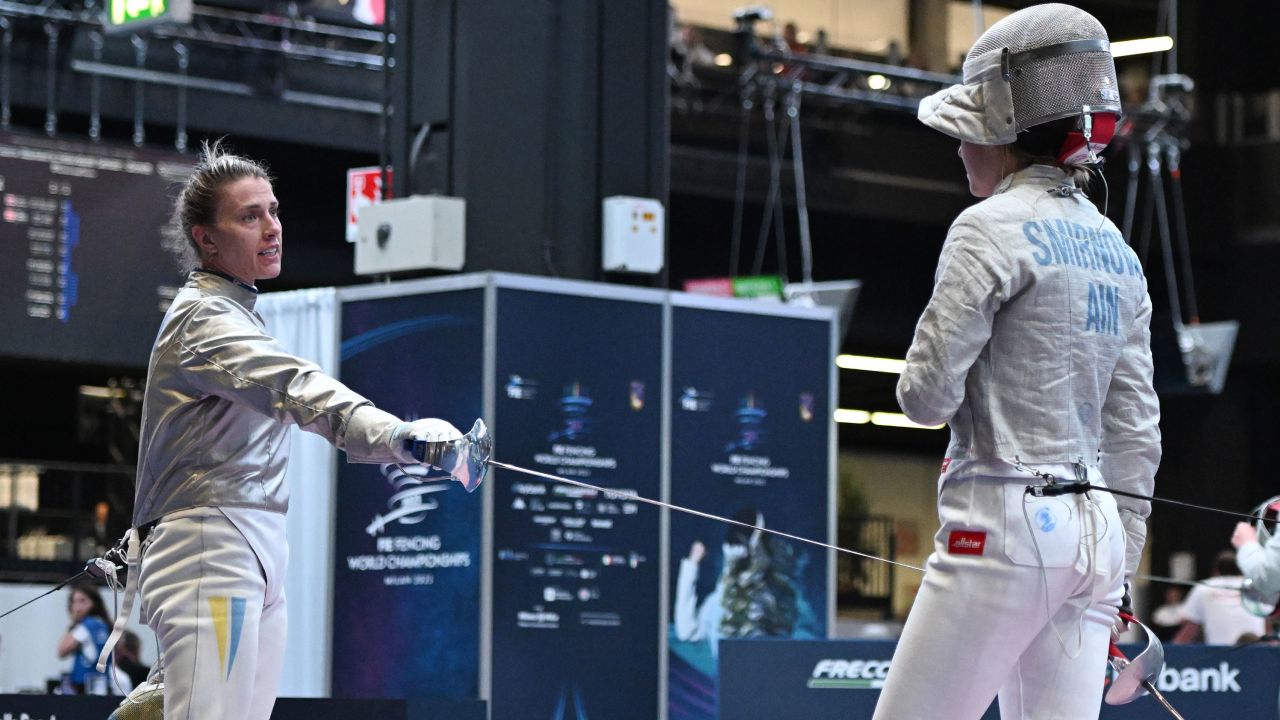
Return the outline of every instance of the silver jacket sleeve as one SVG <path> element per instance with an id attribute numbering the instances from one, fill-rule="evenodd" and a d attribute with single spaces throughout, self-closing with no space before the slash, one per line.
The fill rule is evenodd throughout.
<path id="1" fill-rule="evenodd" d="M 384 463 L 402 460 L 393 451 L 393 434 L 400 423 L 399 419 L 372 406 L 369 401 L 326 374 L 316 365 L 282 350 L 277 341 L 243 316 L 246 311 L 225 298 L 207 298 L 179 337 L 180 367 L 185 380 L 199 390 L 253 410 L 282 423 L 291 423 L 325 438 L 346 452 L 350 461 Z"/>
<path id="2" fill-rule="evenodd" d="M 1152 308 L 1149 296 L 1144 292 L 1141 304 L 1127 335 L 1126 342 L 1115 367 L 1102 409 L 1103 431 L 1099 467 L 1109 487 L 1148 496 L 1154 493 L 1154 478 L 1162 455 L 1158 399 L 1153 386 L 1153 363 L 1150 347 L 1150 327 Z M 1138 569 L 1147 532 L 1146 520 L 1151 510 L 1151 502 L 1117 495 L 1116 500 L 1126 535 L 1126 578 L 1131 578 Z"/>
<path id="3" fill-rule="evenodd" d="M 909 419 L 922 425 L 938 425 L 948 422 L 955 414 L 965 397 L 965 381 L 969 370 L 990 339 L 995 314 L 1010 294 L 1015 279 L 1012 267 L 1003 253 L 988 237 L 962 220 L 953 225 L 941 253 L 932 296 L 919 321 L 896 390 L 898 402 Z"/>
<path id="4" fill-rule="evenodd" d="M 1252 581 L 1254 588 L 1264 595 L 1273 596 L 1280 593 L 1280 535 L 1272 535 L 1264 546 L 1256 542 L 1246 543 L 1239 548 L 1237 554 L 1237 563 L 1242 573 Z"/>

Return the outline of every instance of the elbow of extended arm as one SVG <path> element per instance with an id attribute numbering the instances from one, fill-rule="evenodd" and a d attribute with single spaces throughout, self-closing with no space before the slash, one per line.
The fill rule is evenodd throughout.
<path id="1" fill-rule="evenodd" d="M 932 426 L 941 425 L 949 421 L 954 414 L 955 408 L 946 408 L 940 407 L 943 403 L 936 402 L 937 398 L 930 398 L 927 393 L 923 392 L 919 384 L 914 382 L 904 373 L 897 386 L 896 393 L 898 403 L 903 412 L 911 421 L 924 426 Z"/>

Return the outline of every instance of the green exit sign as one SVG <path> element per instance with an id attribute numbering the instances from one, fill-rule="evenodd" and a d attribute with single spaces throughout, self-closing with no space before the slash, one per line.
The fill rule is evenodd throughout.
<path id="1" fill-rule="evenodd" d="M 188 23 L 191 19 L 193 0 L 106 0 L 104 24 L 107 31 L 134 31 L 161 23 L 170 24 Z"/>

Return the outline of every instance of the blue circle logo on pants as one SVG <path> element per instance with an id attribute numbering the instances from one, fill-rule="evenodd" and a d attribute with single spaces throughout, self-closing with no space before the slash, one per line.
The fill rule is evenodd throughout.
<path id="1" fill-rule="evenodd" d="M 1041 532 L 1050 532 L 1054 530 L 1056 526 L 1054 515 L 1048 508 L 1042 508 L 1036 513 L 1035 518 L 1039 524 Z"/>

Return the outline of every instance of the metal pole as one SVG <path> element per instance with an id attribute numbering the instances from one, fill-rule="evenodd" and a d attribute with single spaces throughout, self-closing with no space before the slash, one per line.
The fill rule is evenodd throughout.
<path id="1" fill-rule="evenodd" d="M 379 148 L 380 180 L 381 184 L 379 201 L 392 197 L 389 174 L 390 136 L 390 119 L 394 111 L 392 99 L 392 70 L 395 64 L 393 53 L 396 37 L 394 30 L 395 4 L 394 0 L 385 0 L 383 31 L 384 36 L 383 71 L 383 104 L 379 128 L 380 139 Z"/>
<path id="2" fill-rule="evenodd" d="M 743 82 L 740 92 L 741 99 L 737 171 L 734 212 L 732 228 L 729 270 L 729 277 L 735 277 L 738 273 L 741 240 L 745 210 L 745 190 L 749 145 L 750 118 L 754 103 L 752 98 L 755 88 L 754 74 L 749 82 Z"/>
<path id="3" fill-rule="evenodd" d="M 776 93 L 776 82 L 771 78 L 766 82 L 762 105 L 764 120 L 764 129 L 767 142 L 770 167 L 770 186 L 762 217 L 752 269 L 752 275 L 759 275 L 763 270 L 763 262 L 772 222 L 775 216 L 773 209 L 780 193 L 780 181 L 778 169 L 780 162 L 775 151 L 776 139 L 774 106 Z"/>
<path id="4" fill-rule="evenodd" d="M 97 143 L 101 138 L 101 76 L 93 75 L 90 79 L 90 120 L 88 133 L 91 140 Z M 101 62 L 103 57 L 104 37 L 102 33 L 97 31 L 91 31 L 89 35 L 92 55 L 94 62 Z"/>
<path id="5" fill-rule="evenodd" d="M 787 131 L 787 127 L 790 120 L 790 116 L 784 116 L 777 128 L 777 136 L 773 146 L 774 158 L 770 160 L 778 190 L 774 207 L 774 228 L 777 239 L 777 273 L 785 283 L 788 277 L 786 250 L 785 215 L 785 204 L 782 197 L 782 166 L 789 137 Z"/>
<path id="6" fill-rule="evenodd" d="M 135 146 L 141 147 L 145 140 L 145 131 L 143 123 L 145 83 L 140 77 L 134 84 L 134 128 L 132 140 Z M 139 35 L 135 34 L 130 38 L 135 51 L 135 67 L 139 70 L 145 70 L 148 41 Z"/>
<path id="7" fill-rule="evenodd" d="M 1160 236 L 1168 297 L 1175 327 L 1183 327 L 1183 320 L 1173 257 L 1171 234 L 1165 197 L 1161 164 L 1161 152 L 1158 142 L 1152 141 L 1147 147 L 1148 157 L 1147 164 L 1152 193 L 1155 203 L 1155 214 Z"/>
<path id="8" fill-rule="evenodd" d="M 8 131 L 11 121 L 11 106 L 10 102 L 13 28 L 12 23 L 7 17 L 0 17 L 0 30 L 2 30 L 2 45 L 0 45 L 0 84 L 0 127 Z"/>
<path id="9" fill-rule="evenodd" d="M 175 148 L 180 151 L 186 151 L 188 142 L 187 123 L 187 87 L 185 82 L 188 76 L 189 66 L 189 50 L 183 42 L 175 42 L 173 48 L 178 58 L 179 73 L 184 82 L 179 84 L 177 90 L 177 116 L 175 142 Z"/>
<path id="10" fill-rule="evenodd" d="M 802 84 L 797 80 L 788 96 L 788 113 L 791 123 L 793 155 L 793 169 L 800 237 L 801 265 L 801 281 L 807 284 L 812 282 L 812 250 L 807 201 L 800 121 L 800 109 Z"/>
<path id="11" fill-rule="evenodd" d="M 1127 189 L 1124 212 L 1122 223 L 1122 234 L 1126 241 L 1132 246 L 1134 240 L 1132 234 L 1134 225 L 1137 201 L 1140 183 L 1141 149 L 1136 138 L 1130 138 L 1127 149 L 1127 168 L 1128 172 Z"/>
<path id="12" fill-rule="evenodd" d="M 44 29 L 47 39 L 46 105 L 45 133 L 49 137 L 54 137 L 57 130 L 56 97 L 57 63 L 57 54 L 59 29 L 54 23 L 45 22 Z"/>
<path id="13" fill-rule="evenodd" d="M 1180 147 L 1176 138 L 1168 137 L 1165 144 L 1165 155 L 1170 177 L 1170 184 L 1172 192 L 1173 218 L 1182 262 L 1183 274 L 1186 289 L 1185 300 L 1190 324 L 1199 324 L 1199 317 L 1195 291 L 1181 181 L 1180 160 Z"/>

